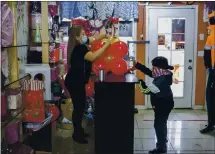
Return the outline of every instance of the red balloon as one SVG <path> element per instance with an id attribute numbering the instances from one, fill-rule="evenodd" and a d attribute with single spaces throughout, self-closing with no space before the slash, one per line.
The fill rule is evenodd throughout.
<path id="1" fill-rule="evenodd" d="M 121 58 L 116 58 L 112 61 L 111 65 L 111 69 L 112 73 L 114 73 L 116 75 L 122 75 L 126 73 L 127 71 L 127 65 L 125 61 Z"/>
<path id="2" fill-rule="evenodd" d="M 92 70 L 97 76 L 99 72 L 99 70 L 104 69 L 105 69 L 105 67 L 103 59 L 99 59 L 95 61 L 92 66 Z"/>
<path id="3" fill-rule="evenodd" d="M 125 43 L 121 41 L 118 41 L 116 42 L 112 45 L 111 46 L 108 50 L 108 54 L 109 54 L 115 57 L 119 57 L 122 58 L 127 55 L 128 51 L 128 47 L 127 47 L 126 43 Z"/>
<path id="4" fill-rule="evenodd" d="M 94 52 L 98 50 L 104 46 L 102 45 L 106 44 L 100 40 L 98 40 L 94 41 L 91 45 L 91 51 Z"/>
<path id="5" fill-rule="evenodd" d="M 52 122 L 56 120 L 57 120 L 58 116 L 59 118 L 60 112 L 57 106 L 53 105 L 50 105 L 48 109 L 49 112 L 53 114 L 51 122 L 52 120 Z"/>
<path id="6" fill-rule="evenodd" d="M 108 72 L 111 70 L 111 64 L 115 57 L 111 56 L 112 55 L 107 55 L 104 59 L 105 71 Z"/>
<path id="7" fill-rule="evenodd" d="M 86 96 L 90 97 L 91 96 L 93 95 L 94 91 L 94 84 L 90 79 L 89 81 L 85 86 L 86 92 Z"/>

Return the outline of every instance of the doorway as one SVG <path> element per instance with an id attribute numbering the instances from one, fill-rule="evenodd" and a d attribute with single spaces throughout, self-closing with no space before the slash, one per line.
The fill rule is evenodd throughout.
<path id="1" fill-rule="evenodd" d="M 195 92 L 193 89 L 195 85 L 194 83 L 195 77 L 195 68 L 197 41 L 197 26 L 196 22 L 197 20 L 196 15 L 197 7 L 193 6 L 172 7 L 162 7 L 146 6 L 147 25 L 147 39 L 151 43 L 147 46 L 146 61 L 146 65 L 151 68 L 152 67 L 151 63 L 152 59 L 158 56 L 163 56 L 167 58 L 170 65 L 174 66 L 173 75 L 173 83 L 171 87 L 173 92 L 175 104 L 175 108 L 192 108 L 193 101 Z M 148 109 L 152 107 L 148 96 L 146 99 Z M 151 82 L 152 78 L 146 77 L 146 82 Z"/>

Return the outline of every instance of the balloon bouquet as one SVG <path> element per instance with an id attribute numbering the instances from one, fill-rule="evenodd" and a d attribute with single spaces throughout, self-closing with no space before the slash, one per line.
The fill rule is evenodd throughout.
<path id="1" fill-rule="evenodd" d="M 127 55 L 128 51 L 128 48 L 126 44 L 118 39 L 118 38 L 111 37 L 107 39 L 110 39 L 111 45 L 103 54 L 101 57 L 94 62 L 93 61 L 92 70 L 93 72 L 97 77 L 101 69 L 105 71 L 105 73 L 111 72 L 116 75 L 124 75 L 127 71 L 127 64 L 123 57 Z M 89 80 L 89 81 L 86 85 L 87 106 L 85 107 L 87 108 L 85 116 L 88 118 L 93 119 L 93 110 L 90 110 L 91 112 L 89 115 L 89 109 L 91 109 L 94 107 L 93 100 L 94 88 L 94 84 L 92 80 Z M 102 48 L 105 43 L 106 39 L 102 39 L 104 40 L 98 40 L 94 42 L 93 43 L 91 46 L 91 51 L 94 52 Z"/>

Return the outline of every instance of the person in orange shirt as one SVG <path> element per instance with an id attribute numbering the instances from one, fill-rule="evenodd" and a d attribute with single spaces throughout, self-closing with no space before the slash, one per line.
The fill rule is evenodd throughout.
<path id="1" fill-rule="evenodd" d="M 215 11 L 214 11 L 208 15 L 209 20 L 209 24 L 208 29 L 209 33 L 204 50 L 204 61 L 205 67 L 207 71 L 207 77 L 208 75 L 207 81 L 206 94 L 206 98 L 208 117 L 208 123 L 207 127 L 201 130 L 200 129 L 200 133 L 206 133 L 210 132 L 214 130 L 215 120 L 215 115 L 214 108 L 215 110 L 214 86 L 215 82 L 214 80 L 215 76 L 214 75 L 215 57 Z"/>

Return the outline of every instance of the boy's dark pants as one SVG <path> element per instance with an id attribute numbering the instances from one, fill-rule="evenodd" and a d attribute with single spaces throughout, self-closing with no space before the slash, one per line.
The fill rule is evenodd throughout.
<path id="1" fill-rule="evenodd" d="M 157 148 L 162 148 L 166 149 L 167 147 L 167 121 L 170 113 L 174 106 L 174 103 L 173 96 L 169 96 L 164 98 L 165 97 L 159 97 L 151 96 L 151 101 L 154 111 L 155 115 L 154 126 L 157 139 L 157 145 L 156 143 Z"/>

